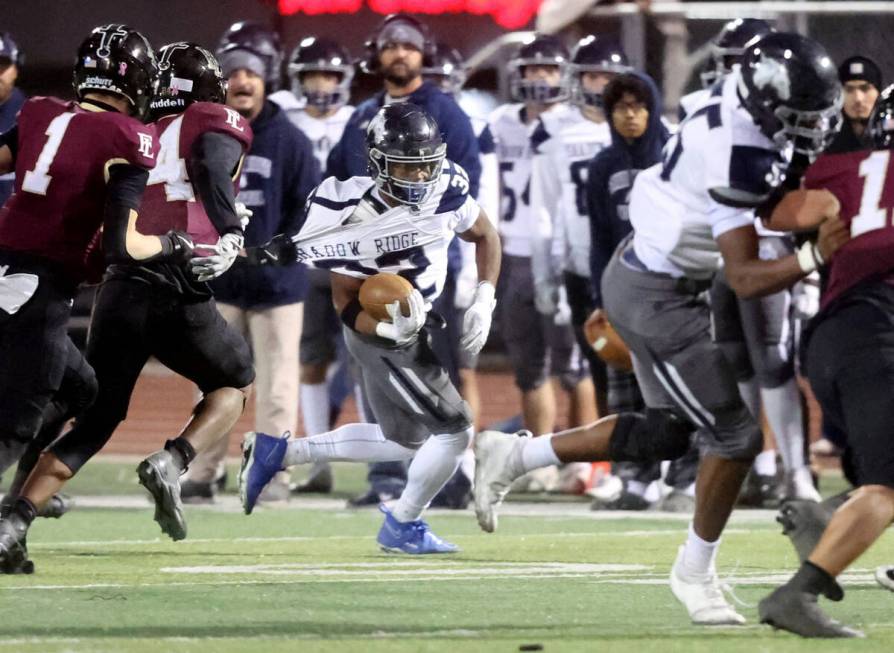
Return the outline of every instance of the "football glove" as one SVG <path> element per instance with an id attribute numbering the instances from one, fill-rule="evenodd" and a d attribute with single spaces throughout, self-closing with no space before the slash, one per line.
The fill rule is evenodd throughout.
<path id="1" fill-rule="evenodd" d="M 254 212 L 247 208 L 246 205 L 240 202 L 235 202 L 235 212 L 240 221 L 243 231 L 246 229 Z"/>
<path id="2" fill-rule="evenodd" d="M 209 248 L 215 253 L 209 256 L 192 258 L 189 262 L 192 274 L 200 282 L 206 282 L 218 277 L 230 268 L 242 249 L 244 242 L 244 237 L 241 233 L 229 232 L 221 237 L 215 246 Z"/>
<path id="3" fill-rule="evenodd" d="M 297 261 L 297 250 L 295 245 L 290 236 L 283 234 L 278 234 L 265 244 L 255 247 L 251 247 L 246 250 L 246 254 L 247 262 L 251 265 L 287 265 Z"/>
<path id="4" fill-rule="evenodd" d="M 426 317 L 426 309 L 424 300 L 418 289 L 414 289 L 407 298 L 410 316 L 404 316 L 401 311 L 400 302 L 396 301 L 385 307 L 391 318 L 392 322 L 377 322 L 376 327 L 376 335 L 393 341 L 399 345 L 407 344 L 412 341 L 425 323 Z"/>
<path id="5" fill-rule="evenodd" d="M 159 259 L 174 263 L 182 263 L 190 259 L 194 250 L 194 244 L 191 237 L 187 233 L 176 230 L 172 230 L 159 237 L 162 245 L 162 250 L 158 257 Z"/>
<path id="6" fill-rule="evenodd" d="M 475 298 L 472 304 L 466 312 L 463 321 L 463 332 L 460 342 L 461 346 L 475 356 L 479 353 L 485 344 L 489 334 L 492 320 L 492 314 L 496 305 L 494 285 L 485 281 L 478 284 L 475 294 Z"/>

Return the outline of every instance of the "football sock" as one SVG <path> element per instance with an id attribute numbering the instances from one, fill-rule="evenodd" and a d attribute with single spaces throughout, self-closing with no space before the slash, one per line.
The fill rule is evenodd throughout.
<path id="1" fill-rule="evenodd" d="M 28 527 L 33 522 L 37 515 L 38 511 L 36 507 L 31 501 L 24 497 L 18 497 L 12 507 L 11 514 L 17 515 L 24 523 Z"/>
<path id="2" fill-rule="evenodd" d="M 789 580 L 788 585 L 800 591 L 816 595 L 824 593 L 829 589 L 835 587 L 835 581 L 833 577 L 823 569 L 808 560 L 803 562 L 801 566 L 794 576 Z"/>
<path id="3" fill-rule="evenodd" d="M 185 471 L 197 454 L 191 443 L 181 436 L 174 439 L 166 441 L 164 448 L 171 453 L 174 464 L 181 473 Z"/>
<path id="4" fill-rule="evenodd" d="M 777 446 L 782 457 L 784 469 L 789 472 L 805 467 L 804 444 L 805 438 L 803 420 L 803 412 L 800 395 L 796 382 L 793 378 L 777 388 L 764 388 L 761 392 L 764 409 L 768 422 L 776 438 Z"/>
<path id="5" fill-rule="evenodd" d="M 378 424 L 347 424 L 335 430 L 304 438 L 296 438 L 289 441 L 286 455 L 284 459 L 284 466 L 289 466 L 314 462 L 343 461 L 384 462 L 410 459 L 416 454 L 415 450 L 386 439 Z"/>
<path id="6" fill-rule="evenodd" d="M 707 574 L 713 568 L 720 541 L 710 542 L 704 540 L 695 533 L 692 524 L 690 524 L 687 540 L 684 547 L 682 559 L 682 565 L 684 573 L 694 575 L 700 575 Z"/>
<path id="7" fill-rule="evenodd" d="M 329 430 L 330 405 L 328 395 L 328 386 L 326 382 L 317 384 L 301 383 L 300 388 L 300 406 L 305 434 L 309 436 L 323 433 Z"/>
<path id="8" fill-rule="evenodd" d="M 767 450 L 762 452 L 756 456 L 753 466 L 755 473 L 762 476 L 775 476 L 777 472 L 776 457 L 776 450 Z"/>
<path id="9" fill-rule="evenodd" d="M 406 487 L 392 509 L 393 516 L 400 522 L 408 522 L 418 520 L 426 507 L 454 473 L 474 434 L 474 429 L 470 427 L 457 433 L 432 435 L 419 449 L 408 468 Z"/>
<path id="10" fill-rule="evenodd" d="M 543 467 L 560 464 L 560 460 L 556 455 L 551 443 L 553 434 L 547 434 L 528 439 L 524 444 L 522 451 L 522 465 L 524 473 Z"/>

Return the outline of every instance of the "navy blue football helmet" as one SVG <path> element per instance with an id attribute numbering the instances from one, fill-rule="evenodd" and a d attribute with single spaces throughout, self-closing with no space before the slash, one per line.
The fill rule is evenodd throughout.
<path id="1" fill-rule="evenodd" d="M 509 62 L 509 72 L 510 90 L 514 100 L 520 102 L 554 103 L 567 100 L 569 96 L 567 69 L 570 57 L 567 49 L 560 39 L 554 35 L 536 34 L 521 46 Z M 524 76 L 524 68 L 535 65 L 540 66 L 557 66 L 560 73 L 560 82 L 555 86 L 540 80 L 527 80 Z"/>
<path id="2" fill-rule="evenodd" d="M 141 118 L 145 116 L 156 89 L 158 72 L 156 59 L 150 43 L 140 32 L 121 24 L 108 24 L 94 29 L 78 48 L 73 75 L 73 87 L 77 98 L 82 99 L 85 94 L 91 92 L 110 93 L 123 96 L 132 106 L 134 115 Z"/>
<path id="3" fill-rule="evenodd" d="M 278 33 L 252 21 L 240 21 L 230 26 L 222 36 L 215 53 L 219 60 L 227 53 L 234 50 L 244 50 L 253 54 L 262 60 L 265 66 L 265 86 L 267 93 L 277 90 L 281 81 L 283 54 Z"/>
<path id="4" fill-rule="evenodd" d="M 438 85 L 444 92 L 455 96 L 459 94 L 466 81 L 467 76 L 462 55 L 457 50 L 447 43 L 439 41 L 435 45 L 430 64 L 422 68 L 423 76 Z"/>
<path id="5" fill-rule="evenodd" d="M 292 53 L 288 67 L 289 76 L 292 82 L 292 92 L 300 99 L 304 99 L 308 105 L 316 107 L 322 111 L 327 111 L 333 107 L 339 107 L 347 103 L 350 97 L 350 87 L 354 74 L 354 67 L 351 57 L 345 48 L 331 39 L 310 36 L 303 39 Z M 309 72 L 331 72 L 341 76 L 336 90 L 332 92 L 323 92 L 306 89 L 303 85 L 303 75 Z"/>
<path id="6" fill-rule="evenodd" d="M 782 147 L 791 143 L 795 151 L 812 158 L 828 146 L 840 126 L 843 95 L 836 68 L 826 51 L 818 42 L 797 34 L 774 32 L 749 45 L 742 59 L 740 76 L 738 82 L 738 92 L 743 104 L 765 135 Z"/>
<path id="7" fill-rule="evenodd" d="M 603 108 L 602 92 L 589 91 L 584 88 L 581 82 L 581 75 L 586 72 L 597 72 L 615 74 L 631 72 L 633 68 L 623 50 L 615 43 L 610 40 L 599 38 L 593 34 L 580 39 L 571 54 L 571 63 L 568 68 L 570 81 L 569 83 L 572 100 L 579 104 Z"/>
<path id="8" fill-rule="evenodd" d="M 866 129 L 867 141 L 874 149 L 894 149 L 894 84 L 881 91 L 877 100 Z"/>
<path id="9" fill-rule="evenodd" d="M 163 46 L 157 53 L 159 76 L 158 89 L 150 107 L 154 118 L 183 111 L 193 102 L 203 102 L 224 103 L 228 84 L 222 73 L 219 63 L 211 52 L 192 42 L 177 42 Z"/>
<path id="10" fill-rule="evenodd" d="M 446 147 L 436 121 L 420 107 L 408 102 L 389 104 L 379 110 L 367 127 L 368 170 L 381 193 L 403 204 L 417 208 L 430 198 L 439 180 L 446 153 Z"/>
<path id="11" fill-rule="evenodd" d="M 20 68 L 24 65 L 24 54 L 13 37 L 9 32 L 0 32 L 0 66 L 12 64 Z"/>
<path id="12" fill-rule="evenodd" d="M 712 41 L 710 48 L 710 57 L 700 77 L 703 88 L 708 88 L 731 71 L 733 66 L 739 63 L 749 43 L 775 31 L 773 27 L 765 20 L 750 18 L 741 18 L 728 21 Z"/>

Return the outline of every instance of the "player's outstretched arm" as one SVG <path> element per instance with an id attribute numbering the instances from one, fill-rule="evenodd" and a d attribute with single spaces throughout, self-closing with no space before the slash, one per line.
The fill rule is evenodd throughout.
<path id="1" fill-rule="evenodd" d="M 497 230 L 482 208 L 477 219 L 471 228 L 457 235 L 463 239 L 476 245 L 476 261 L 479 282 L 488 282 L 495 286 L 499 275 L 501 263 L 501 244 Z"/>

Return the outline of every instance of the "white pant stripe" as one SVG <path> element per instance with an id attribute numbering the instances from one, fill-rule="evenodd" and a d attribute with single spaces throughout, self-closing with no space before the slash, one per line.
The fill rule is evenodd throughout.
<path id="1" fill-rule="evenodd" d="M 406 402 L 413 410 L 416 413 L 420 415 L 424 415 L 424 413 L 420 406 L 414 401 L 407 391 L 394 376 L 393 373 L 389 373 L 389 382 L 397 389 L 399 393 Z"/>
<path id="2" fill-rule="evenodd" d="M 678 389 L 683 396 L 685 403 L 692 407 L 694 411 L 702 416 L 700 422 L 715 426 L 715 417 L 701 404 L 688 387 L 674 366 L 669 363 L 664 363 L 671 381 Z"/>

